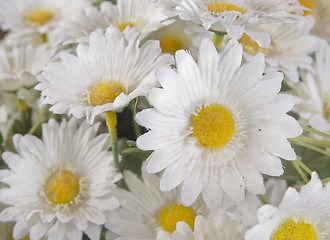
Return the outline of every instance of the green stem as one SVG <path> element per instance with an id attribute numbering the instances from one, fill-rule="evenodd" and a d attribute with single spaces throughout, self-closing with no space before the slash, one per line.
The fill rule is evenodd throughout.
<path id="1" fill-rule="evenodd" d="M 311 170 L 302 162 L 300 158 L 299 158 L 296 160 L 300 167 L 301 168 L 310 175 L 312 175 L 312 170 Z"/>
<path id="2" fill-rule="evenodd" d="M 136 98 L 132 100 L 131 104 L 131 108 L 133 116 L 133 122 L 134 128 L 136 139 L 140 136 L 142 135 L 142 133 L 140 125 L 138 124 L 137 123 L 134 118 L 135 118 L 135 116 L 137 112 L 137 107 L 138 99 Z"/>
<path id="3" fill-rule="evenodd" d="M 330 135 L 325 133 L 312 128 L 306 126 L 302 126 L 303 130 L 307 132 L 313 133 L 326 138 L 330 139 Z"/>
<path id="4" fill-rule="evenodd" d="M 219 50 L 221 48 L 223 41 L 224 37 L 226 34 L 227 33 L 219 32 L 214 32 L 213 42 L 217 50 Z"/>
<path id="5" fill-rule="evenodd" d="M 267 204 L 267 202 L 264 197 L 263 195 L 256 195 L 261 203 L 263 205 Z"/>
<path id="6" fill-rule="evenodd" d="M 296 142 L 295 140 L 291 139 L 289 139 L 289 142 L 292 144 L 302 146 L 315 151 L 321 153 L 326 156 L 330 156 L 330 153 L 323 149 L 317 147 L 313 145 L 301 142 Z"/>
<path id="7" fill-rule="evenodd" d="M 298 162 L 297 161 L 297 160 L 293 161 L 292 162 L 292 163 L 298 173 L 301 177 L 305 183 L 309 183 L 307 182 L 309 181 L 304 173 L 300 167 Z"/>
<path id="8" fill-rule="evenodd" d="M 330 141 L 328 140 L 320 140 L 314 139 L 307 137 L 297 137 L 295 138 L 291 139 L 297 142 L 303 142 L 310 143 L 323 147 L 330 147 Z"/>
<path id="9" fill-rule="evenodd" d="M 41 125 L 43 116 L 41 116 L 43 115 L 39 112 L 37 121 L 36 121 L 30 129 L 28 133 L 28 134 L 33 135 L 39 127 Z"/>

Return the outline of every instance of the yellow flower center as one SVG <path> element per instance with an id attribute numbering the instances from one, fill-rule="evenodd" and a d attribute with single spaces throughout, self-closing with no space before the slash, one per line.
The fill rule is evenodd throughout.
<path id="1" fill-rule="evenodd" d="M 89 94 L 89 101 L 90 105 L 94 106 L 101 105 L 114 102 L 117 96 L 118 96 L 122 93 L 126 94 L 126 90 L 124 86 L 120 83 L 113 81 L 103 81 L 95 84 Z"/>
<path id="2" fill-rule="evenodd" d="M 123 23 L 117 25 L 117 26 L 122 33 L 128 25 L 130 28 L 131 28 L 135 26 L 136 25 L 130 22 L 125 22 Z"/>
<path id="3" fill-rule="evenodd" d="M 48 22 L 54 18 L 54 14 L 49 11 L 45 10 L 37 10 L 35 11 L 34 11 L 28 15 L 27 15 L 25 19 L 29 22 L 36 25 L 41 26 Z"/>
<path id="4" fill-rule="evenodd" d="M 192 135 L 196 137 L 199 144 L 205 147 L 212 148 L 218 148 L 225 145 L 231 140 L 234 134 L 235 130 L 235 121 L 231 112 L 226 108 L 218 104 L 214 104 L 208 106 L 201 109 L 198 115 L 193 117 L 193 125 L 192 123 L 193 131 Z"/>
<path id="5" fill-rule="evenodd" d="M 192 230 L 194 230 L 194 224 L 196 215 L 192 209 L 187 207 L 185 207 L 182 205 L 170 205 L 160 210 L 158 214 L 158 220 L 163 229 L 171 233 L 172 233 L 176 230 L 176 226 L 177 222 L 184 221 L 189 225 Z"/>
<path id="6" fill-rule="evenodd" d="M 244 51 L 252 55 L 255 55 L 261 52 L 264 53 L 266 53 L 267 49 L 265 48 L 260 47 L 257 42 L 252 39 L 248 34 L 244 33 L 242 37 L 239 39 L 239 43 L 241 43 L 243 47 Z"/>
<path id="7" fill-rule="evenodd" d="M 271 240 L 315 240 L 317 239 L 316 234 L 312 225 L 301 221 L 296 222 L 290 219 L 286 221 L 278 227 L 271 237 Z"/>
<path id="8" fill-rule="evenodd" d="M 305 16 L 311 14 L 311 13 L 314 8 L 314 0 L 298 0 L 302 6 L 304 6 L 312 10 L 304 10 L 304 14 L 303 15 Z"/>
<path id="9" fill-rule="evenodd" d="M 169 53 L 173 55 L 174 55 L 177 50 L 184 49 L 184 44 L 178 38 L 171 36 L 167 36 L 160 39 L 160 46 L 162 50 L 163 53 Z"/>
<path id="10" fill-rule="evenodd" d="M 215 15 L 222 13 L 226 11 L 237 11 L 242 13 L 243 14 L 246 12 L 240 7 L 234 4 L 228 3 L 210 3 L 212 4 L 208 4 L 208 7 L 207 5 L 208 10 L 212 12 L 212 14 L 216 14 Z"/>
<path id="11" fill-rule="evenodd" d="M 53 173 L 48 180 L 46 185 L 45 188 L 45 193 L 48 200 L 57 205 L 60 204 L 68 204 L 70 203 L 78 196 L 79 192 L 79 180 L 77 176 L 71 172 L 67 170 L 60 170 L 58 171 Z"/>

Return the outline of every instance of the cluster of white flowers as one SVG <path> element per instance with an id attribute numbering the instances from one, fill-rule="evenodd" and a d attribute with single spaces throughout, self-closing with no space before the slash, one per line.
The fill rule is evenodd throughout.
<path id="1" fill-rule="evenodd" d="M 330 69 L 330 0 L 74 0 L 0 0 L 0 27 L 4 36 L 0 42 L 0 240 L 20 239 L 79 240 L 300 240 L 330 240 Z"/>

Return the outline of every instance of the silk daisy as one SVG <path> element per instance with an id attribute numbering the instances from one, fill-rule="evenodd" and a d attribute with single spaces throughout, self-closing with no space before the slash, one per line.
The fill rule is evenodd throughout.
<path id="1" fill-rule="evenodd" d="M 89 45 L 79 44 L 77 48 L 77 56 L 66 53 L 61 55 L 61 62 L 50 63 L 37 78 L 40 83 L 35 88 L 41 91 L 41 95 L 45 97 L 42 103 L 54 105 L 49 110 L 55 113 L 60 114 L 66 113 L 75 117 L 80 118 L 86 115 L 88 123 L 92 124 L 96 115 L 102 114 L 107 111 L 115 111 L 126 106 L 131 100 L 138 96 L 144 95 L 146 90 L 157 85 L 155 71 L 160 67 L 169 67 L 173 60 L 171 54 L 161 54 L 161 50 L 159 46 L 159 42 L 155 40 L 146 42 L 140 45 L 140 34 L 137 28 L 128 29 L 122 34 L 117 27 L 111 26 L 104 33 L 97 31 L 93 32 L 89 39 Z"/>
<path id="2" fill-rule="evenodd" d="M 310 17 L 314 19 L 315 23 L 311 31 L 314 34 L 321 37 L 327 39 L 325 40 L 330 41 L 330 30 L 328 26 L 329 26 L 330 22 L 330 8 L 329 1 L 327 0 L 297 0 L 301 3 L 300 4 L 308 8 L 307 10 L 304 10 L 304 15 Z"/>
<path id="3" fill-rule="evenodd" d="M 231 41 L 219 55 L 210 39 L 204 39 L 201 45 L 198 63 L 185 51 L 181 50 L 176 53 L 176 62 L 177 70 L 162 69 L 157 72 L 157 77 L 164 89 L 153 89 L 148 96 L 149 102 L 154 108 L 144 110 L 136 115 L 136 122 L 151 130 L 137 139 L 137 146 L 143 150 L 154 150 L 147 162 L 147 172 L 154 173 L 164 170 L 160 184 L 161 190 L 168 191 L 180 185 L 182 186 L 181 198 L 185 205 L 191 205 L 201 192 L 207 205 L 213 209 L 218 206 L 224 193 L 237 203 L 244 199 L 245 189 L 253 193 L 264 193 L 265 190 L 261 173 L 279 177 L 283 172 L 280 157 L 289 160 L 296 160 L 296 155 L 287 139 L 301 134 L 302 130 L 296 120 L 286 114 L 294 105 L 293 97 L 286 95 L 278 94 L 283 76 L 280 72 L 264 75 L 264 54 L 259 54 L 242 66 L 242 46 L 236 41 Z"/>
<path id="4" fill-rule="evenodd" d="M 190 51 L 192 55 L 197 57 L 200 44 L 203 38 L 213 39 L 214 33 L 205 29 L 204 28 L 193 23 L 188 21 L 184 21 L 178 18 L 175 18 L 175 21 L 171 24 L 167 26 L 161 28 L 156 31 L 149 34 L 146 39 L 155 39 L 160 41 L 160 45 L 162 52 L 167 53 L 174 55 L 176 51 L 182 49 Z"/>
<path id="5" fill-rule="evenodd" d="M 245 33 L 255 40 L 261 47 L 268 47 L 270 40 L 267 32 L 256 29 L 256 26 L 265 23 L 274 23 L 278 24 L 284 22 L 301 20 L 302 6 L 295 0 L 266 0 L 268 1 L 260 0 L 183 0 L 179 0 L 165 1 L 161 0 L 157 3 L 166 10 L 163 12 L 172 15 L 177 15 L 184 20 L 189 20 L 202 25 L 207 29 L 225 32 L 234 39 L 238 39 Z"/>
<path id="6" fill-rule="evenodd" d="M 111 25 L 117 26 L 122 32 L 127 26 L 130 27 L 136 26 L 141 33 L 143 38 L 148 34 L 158 29 L 159 28 L 172 22 L 172 20 L 168 20 L 168 17 L 161 13 L 160 9 L 156 8 L 154 2 L 151 0 L 120 0 L 115 4 L 109 1 L 105 1 L 100 5 L 100 9 L 93 7 L 88 7 L 82 12 L 76 14 L 69 19 L 61 23 L 58 31 L 61 39 L 67 42 L 82 42 L 87 40 L 90 33 L 99 28 L 104 30 Z"/>
<path id="7" fill-rule="evenodd" d="M 245 236 L 246 240 L 264 239 L 277 240 L 283 240 L 287 239 L 298 240 L 305 239 L 303 240 L 329 239 L 330 219 L 330 208 L 328 202 L 330 195 L 330 183 L 323 187 L 321 181 L 316 172 L 313 172 L 311 181 L 302 187 L 299 194 L 296 189 L 289 187 L 284 196 L 279 206 L 275 207 L 271 205 L 265 205 L 258 209 L 258 218 L 259 224 L 248 230 Z"/>
<path id="8" fill-rule="evenodd" d="M 302 81 L 296 84 L 292 84 L 292 89 L 296 96 L 296 105 L 294 111 L 298 113 L 300 117 L 300 121 L 305 124 L 307 124 L 320 131 L 330 134 L 330 94 L 329 96 L 330 88 L 329 78 L 330 76 L 330 48 L 328 42 L 319 42 L 320 48 L 315 55 L 315 61 L 313 71 L 307 71 L 301 72 L 301 77 Z"/>
<path id="9" fill-rule="evenodd" d="M 0 18 L 1 28 L 4 30 L 9 30 L 13 32 L 19 32 L 23 35 L 34 33 L 48 34 L 57 26 L 59 22 L 73 14 L 85 8 L 86 6 L 91 5 L 91 1 L 87 0 L 74 0 L 70 1 L 62 0 L 31 0 L 27 1 L 23 0 L 4 0 L 0 2 Z"/>
<path id="10" fill-rule="evenodd" d="M 9 91 L 17 91 L 22 88 L 29 88 L 33 87 L 37 84 L 36 75 L 40 73 L 43 68 L 51 61 L 54 60 L 55 55 L 55 51 L 45 44 L 38 46 L 30 45 L 25 46 L 14 46 L 13 48 L 9 49 L 5 47 L 0 48 L 0 90 Z"/>
<path id="11" fill-rule="evenodd" d="M 139 239 L 143 240 L 166 239 L 171 239 L 171 237 L 176 230 L 177 223 L 184 221 L 188 228 L 194 229 L 196 216 L 202 216 L 206 217 L 210 212 L 201 198 L 189 207 L 184 206 L 180 198 L 180 193 L 177 189 L 167 192 L 162 192 L 159 188 L 159 184 L 160 180 L 159 176 L 152 174 L 148 174 L 142 168 L 142 180 L 129 171 L 124 172 L 124 179 L 130 191 L 120 189 L 116 189 L 118 198 L 122 201 L 121 207 L 115 210 L 108 212 L 106 226 L 111 232 L 120 236 L 119 239 Z M 113 235 L 109 232 L 108 239 Z"/>
<path id="12" fill-rule="evenodd" d="M 101 225 L 105 223 L 105 211 L 111 210 L 119 206 L 119 202 L 111 193 L 116 188 L 115 183 L 122 177 L 112 166 L 112 154 L 107 150 L 109 143 L 107 134 L 96 135 L 99 125 L 90 126 L 85 122 L 78 126 L 76 119 L 72 119 L 68 122 L 64 120 L 59 126 L 53 119 L 42 126 L 42 140 L 30 135 L 14 135 L 13 142 L 17 153 L 5 152 L 2 156 L 9 169 L 0 171 L 0 180 L 9 186 L 0 191 L 0 201 L 10 206 L 1 212 L 0 217 L 1 221 L 16 221 L 13 232 L 14 239 L 21 239 L 29 233 L 30 239 L 39 239 L 46 236 L 49 240 L 68 239 L 81 239 L 83 232 L 93 239 L 100 239 Z"/>
<path id="13" fill-rule="evenodd" d="M 266 72 L 282 71 L 285 75 L 285 79 L 294 82 L 299 82 L 299 73 L 298 69 L 310 69 L 313 62 L 311 55 L 317 48 L 318 38 L 312 35 L 310 32 L 314 22 L 303 22 L 291 23 L 286 23 L 281 26 L 272 26 L 268 24 L 260 25 L 259 28 L 268 32 L 271 38 L 271 42 L 268 48 L 262 48 L 250 37 L 245 33 L 239 41 L 242 45 L 247 59 L 260 52 L 265 53 L 266 67 L 265 73 Z"/>

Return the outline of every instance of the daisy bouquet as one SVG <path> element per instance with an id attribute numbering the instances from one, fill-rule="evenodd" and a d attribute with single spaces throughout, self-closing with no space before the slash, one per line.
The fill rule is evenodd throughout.
<path id="1" fill-rule="evenodd" d="M 330 76 L 330 3 L 326 0 L 114 0 L 110 1 L 74 0 L 0 0 L 0 27 L 4 33 L 0 45 L 0 239 L 62 240 L 100 239 L 137 240 L 330 240 Z"/>

